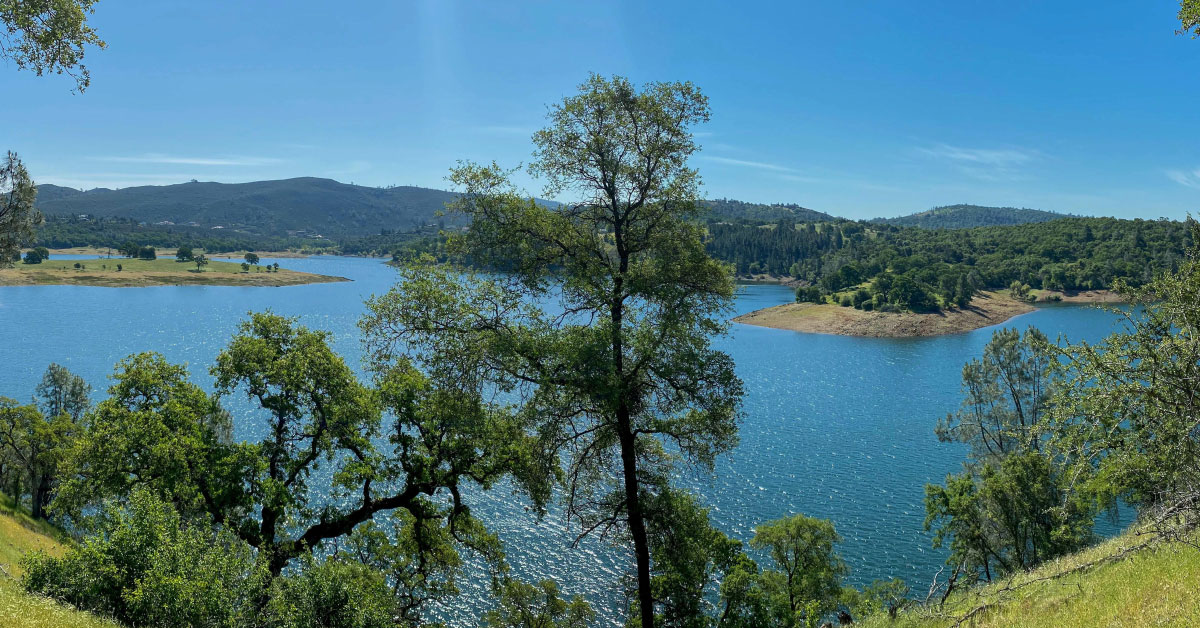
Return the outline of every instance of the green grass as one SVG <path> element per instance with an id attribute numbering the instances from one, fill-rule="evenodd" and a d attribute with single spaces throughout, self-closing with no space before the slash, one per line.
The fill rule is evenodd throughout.
<path id="1" fill-rule="evenodd" d="M 1069 628 L 1169 626 L 1187 627 L 1200 626 L 1200 549 L 1183 543 L 1166 543 L 1126 553 L 1129 549 L 1145 543 L 1147 539 L 1128 533 L 1084 551 L 1041 566 L 1027 574 L 1021 574 L 953 595 L 942 609 L 917 608 L 904 612 L 894 621 L 884 616 L 870 618 L 859 624 L 865 628 L 939 628 L 952 626 L 976 608 L 985 607 L 960 625 L 975 627 Z"/>
<path id="2" fill-rule="evenodd" d="M 62 531 L 43 521 L 33 519 L 26 510 L 18 505 L 9 497 L 0 492 L 0 626 L 7 628 L 114 628 L 118 625 L 88 613 L 74 610 L 49 599 L 24 592 L 17 579 L 21 574 L 19 560 L 27 552 L 38 550 L 60 556 L 66 549 L 67 537 Z"/>
<path id="3" fill-rule="evenodd" d="M 122 272 L 163 272 L 196 271 L 195 263 L 188 262 L 179 262 L 172 259 L 147 260 L 123 258 L 103 258 L 101 259 L 73 260 L 50 259 L 37 264 L 16 263 L 15 267 L 19 269 L 70 272 L 80 272 L 73 266 L 77 263 L 84 267 L 84 270 L 91 272 L 107 270 L 116 273 L 118 264 L 122 266 Z M 243 273 L 240 263 L 226 262 L 210 260 L 202 272 Z M 267 273 L 260 265 L 258 272 Z M 256 272 L 253 266 L 249 273 Z"/>

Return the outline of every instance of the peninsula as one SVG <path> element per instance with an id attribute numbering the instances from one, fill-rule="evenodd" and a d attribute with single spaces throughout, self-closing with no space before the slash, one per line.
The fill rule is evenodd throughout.
<path id="1" fill-rule="evenodd" d="M 1036 307 L 1028 301 L 1014 298 L 1006 291 L 977 293 L 968 306 L 961 308 L 949 307 L 928 313 L 867 311 L 825 303 L 790 303 L 754 311 L 734 318 L 733 322 L 798 332 L 884 338 L 921 337 L 963 333 L 984 327 L 1000 324 L 1016 316 L 1033 311 Z M 1035 295 L 1037 302 L 1056 302 L 1080 304 L 1120 302 L 1119 296 L 1107 291 L 1056 292 L 1037 291 Z"/>
<path id="2" fill-rule="evenodd" d="M 211 261 L 198 270 L 196 264 L 168 259 L 147 260 L 120 258 L 46 260 L 36 264 L 16 263 L 13 267 L 0 269 L 0 286 L 53 285 L 75 285 L 109 287 L 139 287 L 169 285 L 266 286 L 279 286 L 348 281 L 347 278 L 308 273 L 285 269 L 272 270 L 259 266 L 253 266 L 247 271 L 238 263 Z"/>

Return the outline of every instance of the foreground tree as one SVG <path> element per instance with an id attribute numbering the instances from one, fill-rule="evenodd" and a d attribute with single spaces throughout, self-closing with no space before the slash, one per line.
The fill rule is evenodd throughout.
<path id="1" fill-rule="evenodd" d="M 1178 14 L 1181 23 L 1181 27 L 1178 34 L 1186 34 L 1190 32 L 1194 38 L 1200 38 L 1200 0 L 1182 0 L 1180 10 Z"/>
<path id="2" fill-rule="evenodd" d="M 0 267 L 7 267 L 17 258 L 21 247 L 33 241 L 36 227 L 42 223 L 43 218 L 40 212 L 34 206 L 37 190 L 24 165 L 14 152 L 9 151 L 0 169 Z"/>
<path id="3" fill-rule="evenodd" d="M 126 500 L 139 487 L 169 504 L 186 519 L 201 519 L 226 528 L 256 550 L 269 578 L 276 581 L 296 559 L 356 548 L 353 558 L 396 585 L 394 616 L 417 616 L 428 600 L 456 593 L 454 580 L 464 567 L 457 551 L 471 550 L 498 573 L 503 569 L 500 545 L 462 500 L 468 486 L 488 488 L 503 477 L 513 478 L 539 508 L 548 498 L 549 486 L 523 417 L 485 403 L 482 384 L 432 381 L 402 359 L 372 362 L 373 386 L 364 385 L 329 347 L 326 334 L 296 326 L 292 320 L 272 314 L 254 314 L 218 357 L 213 370 L 219 395 L 244 394 L 261 408 L 261 439 L 234 443 L 230 419 L 217 400 L 188 381 L 186 370 L 152 354 L 133 356 L 119 366 L 109 398 L 100 403 L 64 464 L 68 476 L 54 506 L 76 517 L 107 498 Z"/>
<path id="4" fill-rule="evenodd" d="M 208 258 L 204 254 L 195 255 L 192 259 L 192 261 L 195 265 L 198 272 L 202 272 L 204 266 L 208 266 L 209 262 Z"/>
<path id="5" fill-rule="evenodd" d="M 1064 349 L 1071 376 L 1057 398 L 1053 418 L 1056 434 L 1055 444 L 1071 463 L 1078 487 L 1102 496 L 1104 505 L 1113 505 L 1119 499 L 1140 507 L 1144 518 L 1171 534 L 1183 532 L 1200 522 L 1200 399 L 1197 395 L 1200 367 L 1200 251 L 1192 250 L 1177 272 L 1162 276 L 1141 289 L 1117 286 L 1131 307 L 1119 311 L 1123 318 L 1122 329 L 1094 345 L 1079 342 Z"/>
<path id="6" fill-rule="evenodd" d="M 624 79 L 592 76 L 576 94 L 551 108 L 548 127 L 534 135 L 535 160 L 529 170 L 546 181 L 545 194 L 579 199 L 552 209 L 516 192 L 500 167 L 464 164 L 450 174 L 463 193 L 452 208 L 469 216 L 471 227 L 453 247 L 481 264 L 512 271 L 504 277 L 471 276 L 414 266 L 388 295 L 372 300 L 365 328 L 384 341 L 371 346 L 378 355 L 388 355 L 404 342 L 429 369 L 447 371 L 447 352 L 467 347 L 493 385 L 519 395 L 521 414 L 535 418 L 542 442 L 558 452 L 547 464 L 563 463 L 567 516 L 581 525 L 582 533 L 623 534 L 633 548 L 641 627 L 653 627 L 655 611 L 645 501 L 664 490 L 676 463 L 683 460 L 705 468 L 737 442 L 738 403 L 743 389 L 728 355 L 710 348 L 710 338 L 723 332 L 734 288 L 730 270 L 706 255 L 696 222 L 698 174 L 686 164 L 696 148 L 689 129 L 710 116 L 705 97 L 689 83 L 653 83 L 638 89 Z"/>
<path id="7" fill-rule="evenodd" d="M 1031 327 L 1023 335 L 1014 328 L 996 331 L 980 358 L 965 365 L 962 374 L 963 403 L 958 411 L 939 421 L 936 431 L 940 440 L 961 442 L 971 447 L 962 473 L 948 476 L 944 485 L 926 486 L 926 529 L 935 529 L 934 547 L 950 544 L 948 563 L 971 578 L 980 577 L 991 580 L 994 575 L 1029 568 L 1045 560 L 1080 549 L 1092 540 L 1092 523 L 1097 510 L 1089 494 L 1073 491 L 1061 457 L 1046 445 L 1052 431 L 1046 422 L 1052 399 L 1060 384 L 1058 353 L 1041 332 Z"/>
<path id="8" fill-rule="evenodd" d="M 768 552 L 778 570 L 766 575 L 767 590 L 786 602 L 790 620 L 786 625 L 805 625 L 801 622 L 815 623 L 816 619 L 836 609 L 842 593 L 842 580 L 848 568 L 834 550 L 834 545 L 842 540 L 831 523 L 799 514 L 759 526 L 750 542 L 751 547 Z"/>
<path id="9" fill-rule="evenodd" d="M 20 499 L 23 495 L 28 494 L 31 513 L 36 518 L 45 518 L 47 505 L 50 501 L 57 476 L 57 464 L 70 440 L 75 425 L 66 414 L 47 417 L 40 412 L 35 405 L 18 405 L 14 400 L 0 397 L 0 451 L 18 474 L 15 478 L 21 481 L 13 497 Z"/>
<path id="10" fill-rule="evenodd" d="M 75 79 L 77 91 L 83 92 L 90 83 L 90 74 L 82 62 L 88 46 L 104 48 L 105 44 L 87 23 L 88 16 L 93 13 L 97 0 L 0 0 L 0 22 L 4 26 L 0 32 L 0 57 L 13 61 L 18 69 L 28 69 L 40 76 L 46 73 L 65 74 Z"/>

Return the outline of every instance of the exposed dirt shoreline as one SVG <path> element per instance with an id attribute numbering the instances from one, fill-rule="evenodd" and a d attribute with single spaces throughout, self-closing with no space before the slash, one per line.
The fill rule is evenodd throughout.
<path id="1" fill-rule="evenodd" d="M 881 338 L 922 337 L 962 333 L 989 326 L 1000 324 L 1016 316 L 1030 312 L 1037 308 L 1031 303 L 1013 298 L 1006 292 L 983 292 L 976 296 L 967 308 L 949 308 L 933 313 L 894 313 L 870 312 L 828 304 L 791 303 L 758 310 L 733 318 L 734 322 L 765 327 L 803 332 Z M 1119 296 L 1105 291 L 1089 291 L 1077 293 L 1046 293 L 1037 295 L 1040 301 L 1054 301 L 1066 303 L 1106 303 L 1119 302 Z"/>

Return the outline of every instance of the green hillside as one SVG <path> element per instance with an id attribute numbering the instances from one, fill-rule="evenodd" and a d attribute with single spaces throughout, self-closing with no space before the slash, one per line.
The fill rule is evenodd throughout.
<path id="1" fill-rule="evenodd" d="M 73 610 L 52 600 L 26 593 L 18 582 L 21 572 L 19 560 L 27 552 L 38 550 L 59 556 L 63 551 L 62 533 L 44 522 L 32 519 L 25 510 L 15 505 L 9 497 L 0 493 L 0 625 L 10 628 L 116 628 L 116 624 L 87 613 Z"/>
<path id="2" fill-rule="evenodd" d="M 240 230 L 252 234 L 270 236 L 322 236 L 330 238 L 376 234 L 383 230 L 411 231 L 439 219 L 434 215 L 455 197 L 451 192 L 410 186 L 377 188 L 342 183 L 328 179 L 304 177 L 291 179 L 232 184 L 199 182 L 160 186 L 141 186 L 114 190 L 101 188 L 84 192 L 52 185 L 39 185 L 37 207 L 48 216 L 74 216 L 85 214 L 101 217 L 123 217 L 152 224 L 166 221 L 180 225 L 193 224 L 206 229 Z"/>
<path id="3" fill-rule="evenodd" d="M 933 229 L 957 229 L 987 226 L 999 226 L 1043 222 L 1068 217 L 1068 215 L 1055 212 L 1024 208 L 1002 207 L 990 207 L 965 204 L 938 207 L 910 215 L 891 218 L 876 218 L 870 222 L 899 226 L 912 226 Z"/>
<path id="4" fill-rule="evenodd" d="M 751 203 L 725 198 L 701 201 L 701 205 L 706 209 L 708 218 L 718 220 L 739 220 L 772 222 L 781 219 L 789 219 L 800 222 L 818 222 L 836 220 L 835 216 L 793 204 L 771 204 Z"/>
<path id="5" fill-rule="evenodd" d="M 1200 625 L 1200 599 L 1196 584 L 1200 577 L 1200 549 L 1186 543 L 1176 542 L 1143 547 L 1148 538 L 1131 532 L 1087 550 L 1042 565 L 1035 570 L 952 595 L 943 607 L 918 607 L 901 612 L 895 621 L 881 614 L 858 624 L 868 628 L 944 628 L 961 625 L 982 628 L 1069 628 L 1167 626 L 1189 627 Z"/>

